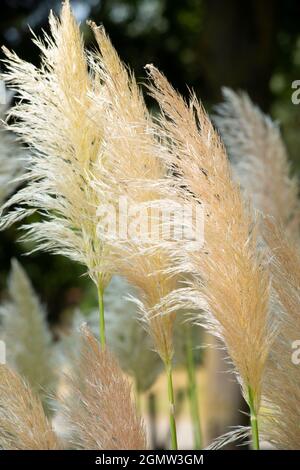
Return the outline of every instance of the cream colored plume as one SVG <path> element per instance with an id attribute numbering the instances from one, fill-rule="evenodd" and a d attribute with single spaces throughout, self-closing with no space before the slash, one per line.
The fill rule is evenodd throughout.
<path id="1" fill-rule="evenodd" d="M 0 448 L 6 450 L 58 450 L 61 446 L 51 426 L 44 413 L 42 405 L 38 397 L 34 394 L 29 386 L 25 383 L 21 377 L 4 365 L 0 365 Z"/>
<path id="2" fill-rule="evenodd" d="M 299 225 L 300 207 L 298 197 L 298 183 L 297 178 L 291 176 L 291 171 L 285 146 L 278 126 L 256 106 L 252 102 L 246 93 L 237 93 L 224 87 L 223 92 L 225 101 L 217 107 L 217 114 L 214 118 L 233 163 L 233 168 L 238 180 L 246 192 L 246 196 L 252 199 L 255 207 L 267 215 L 271 215 L 285 227 L 290 236 L 294 239 L 299 238 Z"/>
<path id="3" fill-rule="evenodd" d="M 269 278 L 263 254 L 257 254 L 256 222 L 250 207 L 244 203 L 238 186 L 232 181 L 230 169 L 225 150 L 206 113 L 193 95 L 188 104 L 177 94 L 164 77 L 152 66 L 147 67 L 155 85 L 151 89 L 151 93 L 160 105 L 162 112 L 159 131 L 166 135 L 165 144 L 168 151 L 165 163 L 177 175 L 170 180 L 169 191 L 175 187 L 178 197 L 193 205 L 203 206 L 204 221 L 204 246 L 198 250 L 188 250 L 184 253 L 174 252 L 174 259 L 178 261 L 178 271 L 186 271 L 192 274 L 190 287 L 177 292 L 177 297 L 187 309 L 193 307 L 204 308 L 196 316 L 198 321 L 224 342 L 240 379 L 244 395 L 253 415 L 257 415 L 260 405 L 263 378 L 270 347 L 274 334 L 274 327 L 269 320 Z"/>
<path id="4" fill-rule="evenodd" d="M 55 364 L 51 336 L 46 323 L 45 312 L 41 304 L 34 291 L 29 278 L 26 273 L 17 260 L 12 260 L 12 267 L 9 282 L 9 300 L 1 305 L 0 309 L 0 313 L 2 317 L 0 332 L 1 337 L 5 340 L 7 352 L 7 358 L 9 365 L 24 377 L 34 392 L 39 395 L 46 410 L 50 411 L 49 397 L 55 390 L 56 381 Z"/>
<path id="5" fill-rule="evenodd" d="M 101 177 L 103 163 L 100 149 L 103 141 L 103 130 L 102 113 L 95 110 L 94 101 L 90 96 L 92 92 L 97 96 L 99 105 L 102 91 L 99 84 L 99 79 L 89 72 L 80 31 L 70 10 L 69 1 L 63 4 L 60 21 L 50 14 L 50 36 L 44 34 L 43 40 L 33 38 L 40 51 L 42 64 L 39 68 L 19 58 L 16 54 L 5 49 L 6 58 L 6 72 L 3 77 L 7 84 L 16 89 L 20 102 L 12 108 L 10 114 L 15 120 L 10 127 L 30 146 L 31 152 L 28 156 L 26 164 L 27 170 L 23 180 L 26 185 L 4 205 L 1 226 L 3 228 L 35 212 L 41 214 L 41 220 L 25 225 L 25 239 L 34 241 L 37 248 L 64 255 L 86 266 L 90 276 L 98 286 L 104 287 L 110 277 L 103 274 L 106 255 L 105 248 L 97 236 L 97 210 L 99 203 L 99 197 L 90 182 Z"/>
<path id="6" fill-rule="evenodd" d="M 149 238 L 159 225 L 158 219 L 151 215 L 150 207 L 160 201 L 161 197 L 160 181 L 164 178 L 164 168 L 159 157 L 160 146 L 155 138 L 152 123 L 139 89 L 133 76 L 129 74 L 102 28 L 92 25 L 101 52 L 90 58 L 104 84 L 109 105 L 106 109 L 106 133 L 110 137 L 106 139 L 105 152 L 110 156 L 110 167 L 104 178 L 96 185 L 101 199 L 108 200 L 109 194 L 115 202 L 125 198 L 129 207 L 142 207 L 146 212 L 147 226 L 142 225 L 138 217 L 130 219 L 131 226 L 140 225 L 140 239 L 130 236 L 128 230 L 124 237 L 111 237 L 107 234 L 103 234 L 105 243 L 110 244 L 115 253 L 114 264 L 115 272 L 126 278 L 139 292 L 138 304 L 145 326 L 152 337 L 155 348 L 165 363 L 170 365 L 173 355 L 173 326 L 176 308 L 169 302 L 169 296 L 176 286 L 176 281 L 173 276 L 164 273 L 170 265 L 170 260 L 162 242 Z"/>
<path id="7" fill-rule="evenodd" d="M 11 116 L 17 120 L 10 127 L 30 145 L 32 152 L 27 164 L 28 170 L 24 178 L 27 185 L 3 206 L 2 229 L 34 212 L 41 214 L 42 220 L 24 226 L 25 232 L 24 239 L 36 242 L 37 249 L 43 249 L 67 256 L 86 265 L 90 275 L 101 292 L 108 282 L 112 271 L 123 275 L 140 290 L 142 299 L 139 304 L 146 324 L 153 338 L 156 348 L 165 361 L 170 362 L 173 354 L 172 335 L 174 316 L 166 306 L 168 295 L 174 288 L 174 279 L 162 274 L 170 262 L 161 247 L 129 242 L 122 243 L 103 237 L 99 207 L 117 208 L 118 196 L 126 197 L 130 204 L 142 204 L 146 206 L 159 198 L 159 189 L 148 190 L 149 181 L 158 183 L 163 174 L 163 168 L 157 156 L 158 143 L 153 136 L 150 119 L 140 92 L 133 77 L 128 74 L 103 30 L 93 27 L 101 52 L 89 55 L 89 73 L 80 33 L 70 10 L 69 2 L 64 2 L 60 21 L 50 15 L 51 36 L 45 36 L 44 42 L 34 39 L 42 53 L 42 65 L 39 69 L 19 59 L 15 54 L 5 50 L 7 71 L 3 79 L 16 89 L 21 100 L 11 111 Z M 12 206 L 16 207 L 11 212 L 6 211 Z"/>
<path id="8" fill-rule="evenodd" d="M 285 147 L 277 126 L 255 106 L 245 94 L 237 94 L 227 89 L 223 92 L 226 100 L 218 109 L 219 113 L 216 119 L 229 153 L 232 157 L 237 176 L 248 194 L 253 200 L 258 209 L 273 218 L 265 217 L 261 226 L 262 234 L 270 253 L 270 268 L 272 276 L 272 291 L 274 320 L 279 322 L 279 334 L 272 346 L 265 374 L 263 400 L 260 420 L 262 434 L 266 440 L 279 449 L 299 449 L 299 423 L 300 417 L 297 412 L 300 396 L 298 392 L 300 377 L 297 364 L 293 363 L 293 348 L 299 339 L 300 324 L 299 307 L 300 266 L 299 249 L 296 244 L 299 240 L 299 208 L 297 179 L 290 176 L 290 167 Z"/>
<path id="9" fill-rule="evenodd" d="M 280 321 L 280 328 L 278 337 L 273 345 L 266 373 L 263 397 L 264 401 L 261 413 L 261 426 L 263 437 L 277 449 L 299 449 L 300 435 L 299 423 L 300 419 L 299 405 L 300 397 L 300 372 L 299 367 L 300 333 L 300 317 L 299 313 L 300 299 L 300 260 L 299 247 L 294 243 L 288 240 L 285 233 L 273 219 L 266 218 L 264 222 L 264 238 L 270 250 L 270 268 L 272 276 L 272 283 L 274 290 L 274 300 Z"/>
<path id="10" fill-rule="evenodd" d="M 64 414 L 72 431 L 72 441 L 76 449 L 120 450 L 137 449 L 146 449 L 146 440 L 144 426 L 141 419 L 138 415 L 132 400 L 130 384 L 123 374 L 116 360 L 108 350 L 103 350 L 95 338 L 88 330 L 84 328 L 82 335 L 83 346 L 77 369 L 67 378 L 71 394 L 65 399 L 64 408 Z"/>

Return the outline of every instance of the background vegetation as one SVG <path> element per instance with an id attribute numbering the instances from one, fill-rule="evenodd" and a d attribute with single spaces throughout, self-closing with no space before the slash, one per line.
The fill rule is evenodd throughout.
<path id="1" fill-rule="evenodd" d="M 300 78 L 300 3 L 296 0 L 251 0 L 244 2 L 236 0 L 102 0 L 73 0 L 72 5 L 77 19 L 81 21 L 86 40 L 93 47 L 92 41 L 84 21 L 90 17 L 98 24 L 103 23 L 122 58 L 135 72 L 140 82 L 145 81 L 143 68 L 146 63 L 153 63 L 158 66 L 181 93 L 187 94 L 187 87 L 193 88 L 209 109 L 220 101 L 222 85 L 246 90 L 255 102 L 281 122 L 284 135 L 293 164 L 294 171 L 300 171 L 300 107 L 291 103 L 291 83 Z M 30 276 L 34 285 L 48 308 L 49 320 L 54 324 L 59 318 L 67 318 L 70 308 L 78 304 L 89 309 L 96 298 L 96 293 L 87 294 L 84 270 L 63 258 L 41 253 L 22 258 L 22 262 Z M 23 58 L 37 64 L 39 60 L 38 51 L 32 43 L 28 24 L 38 35 L 42 29 L 48 30 L 48 13 L 50 8 L 58 12 L 61 1 L 40 0 L 1 0 L 0 43 L 12 48 Z M 0 290 L 3 291 L 12 256 L 20 258 L 24 252 L 24 246 L 14 243 L 18 235 L 15 227 L 0 234 L 0 243 L 3 248 L 0 253 Z"/>

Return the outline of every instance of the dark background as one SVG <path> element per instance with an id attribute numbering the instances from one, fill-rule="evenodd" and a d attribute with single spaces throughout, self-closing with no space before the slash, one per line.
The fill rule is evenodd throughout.
<path id="1" fill-rule="evenodd" d="M 221 87 L 225 85 L 233 88 L 246 90 L 255 102 L 281 122 L 284 135 L 295 172 L 300 171 L 300 107 L 291 103 L 291 83 L 300 78 L 300 2 L 296 0 L 251 0 L 245 1 L 236 0 L 72 0 L 72 5 L 77 19 L 81 22 L 86 41 L 91 47 L 93 39 L 84 21 L 88 18 L 104 25 L 121 57 L 134 71 L 139 81 L 143 82 L 145 78 L 143 67 L 147 63 L 153 63 L 161 69 L 180 92 L 187 95 L 187 86 L 193 88 L 209 110 L 221 100 Z M 69 308 L 78 303 L 87 308 L 93 303 L 94 295 L 86 295 L 89 284 L 85 282 L 84 269 L 60 257 L 43 254 L 36 254 L 22 258 L 26 246 L 15 243 L 18 236 L 17 226 L 0 235 L 0 290 L 4 288 L 11 257 L 17 256 L 29 272 L 38 291 L 47 304 L 50 320 L 55 322 L 62 311 L 67 312 Z M 21 57 L 37 64 L 39 60 L 37 48 L 32 44 L 28 24 L 38 35 L 42 29 L 48 30 L 47 19 L 50 8 L 59 13 L 60 1 L 40 0 L 0 0 L 0 43 L 16 51 Z"/>

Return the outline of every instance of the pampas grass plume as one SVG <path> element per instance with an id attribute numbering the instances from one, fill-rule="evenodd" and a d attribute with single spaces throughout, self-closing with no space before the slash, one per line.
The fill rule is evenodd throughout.
<path id="1" fill-rule="evenodd" d="M 223 94 L 225 101 L 217 107 L 217 113 L 214 118 L 233 164 L 233 169 L 247 196 L 251 198 L 255 207 L 265 214 L 273 217 L 285 227 L 291 238 L 295 240 L 299 237 L 299 223 L 300 207 L 298 197 L 298 183 L 297 178 L 291 176 L 291 170 L 285 146 L 278 125 L 275 123 L 256 106 L 251 101 L 246 93 L 237 93 L 227 88 L 223 88 Z"/>
<path id="2" fill-rule="evenodd" d="M 82 332 L 82 338 L 83 346 L 78 365 L 73 374 L 69 375 L 68 382 L 71 392 L 65 400 L 64 407 L 64 412 L 73 434 L 72 440 L 75 448 L 80 449 L 120 450 L 137 449 L 146 449 L 146 440 L 144 427 L 141 419 L 138 415 L 132 400 L 131 387 L 128 381 L 124 376 L 116 360 L 108 350 L 103 350 L 91 332 L 84 328 Z"/>
<path id="3" fill-rule="evenodd" d="M 0 448 L 6 450 L 57 450 L 61 448 L 61 445 L 44 413 L 42 405 L 38 397 L 34 394 L 29 386 L 19 375 L 8 368 L 7 366 L 1 365 L 0 368 Z"/>
<path id="4" fill-rule="evenodd" d="M 14 121 L 10 128 L 26 142 L 31 149 L 26 163 L 27 171 L 23 178 L 26 185 L 3 206 L 2 229 L 36 211 L 42 216 L 40 220 L 23 226 L 25 233 L 24 238 L 34 242 L 37 249 L 47 250 L 53 253 L 66 256 L 85 265 L 92 280 L 103 289 L 109 280 L 109 275 L 103 274 L 105 250 L 97 235 L 97 218 L 96 214 L 99 201 L 98 194 L 90 184 L 90 180 L 100 178 L 102 162 L 99 151 L 103 137 L 101 113 L 95 118 L 94 104 L 88 93 L 100 93 L 98 79 L 88 72 L 88 67 L 80 31 L 71 11 L 69 2 L 65 1 L 63 5 L 60 20 L 51 13 L 49 19 L 51 36 L 44 34 L 43 40 L 34 37 L 34 42 L 40 50 L 42 65 L 38 68 L 22 60 L 15 54 L 5 49 L 7 70 L 2 78 L 17 91 L 19 102 L 11 109 L 10 114 Z"/>
<path id="5" fill-rule="evenodd" d="M 260 407 L 263 377 L 270 348 L 274 335 L 274 329 L 269 320 L 269 278 L 262 253 L 257 255 L 257 244 L 255 220 L 249 207 L 244 203 L 238 187 L 232 180 L 230 169 L 225 150 L 206 113 L 193 94 L 188 105 L 171 87 L 164 76 L 152 66 L 148 66 L 148 71 L 155 84 L 149 89 L 163 110 L 159 124 L 166 139 L 165 143 L 169 153 L 165 163 L 171 168 L 175 168 L 177 176 L 177 191 L 181 199 L 188 200 L 190 204 L 202 204 L 205 218 L 205 241 L 203 249 L 187 251 L 183 256 L 175 252 L 174 257 L 179 260 L 178 269 L 182 272 L 189 271 L 193 275 L 189 288 L 183 291 L 181 298 L 186 308 L 191 308 L 193 303 L 204 310 L 196 315 L 198 321 L 224 342 L 241 382 L 243 393 L 255 421 Z M 169 192 L 174 186 L 174 178 L 171 178 Z"/>
<path id="6" fill-rule="evenodd" d="M 56 380 L 55 365 L 51 335 L 46 323 L 45 312 L 36 294 L 26 273 L 17 260 L 13 260 L 9 281 L 9 300 L 1 306 L 0 311 L 2 316 L 1 335 L 5 341 L 7 350 L 7 359 L 10 365 L 23 377 L 24 377 L 35 393 L 39 394 L 45 408 L 49 413 L 50 409 L 48 396 L 55 391 Z"/>
<path id="7" fill-rule="evenodd" d="M 94 67 L 98 62 L 98 74 L 102 78 L 110 105 L 107 109 L 106 131 L 110 137 L 106 141 L 106 152 L 110 155 L 111 167 L 105 178 L 105 184 L 98 184 L 98 192 L 105 200 L 108 192 L 114 200 L 119 200 L 120 196 L 126 197 L 129 204 L 135 205 L 140 204 L 147 208 L 154 202 L 160 199 L 161 195 L 158 182 L 164 178 L 164 168 L 158 156 L 159 146 L 154 136 L 151 120 L 140 91 L 133 76 L 129 74 L 119 58 L 104 30 L 92 24 L 100 52 L 93 59 Z M 168 303 L 168 295 L 175 289 L 176 281 L 172 276 L 163 274 L 170 264 L 170 260 L 161 243 L 146 243 L 148 233 L 143 233 L 144 239 L 136 241 L 131 238 L 124 240 L 108 240 L 117 254 L 113 260 L 115 272 L 126 278 L 132 285 L 138 289 L 140 296 L 137 302 L 145 326 L 152 337 L 155 348 L 165 363 L 171 363 L 173 355 L 173 326 L 175 318 L 174 310 Z M 149 213 L 149 221 L 151 225 L 157 223 Z"/>
<path id="8" fill-rule="evenodd" d="M 170 274 L 171 261 L 162 240 L 153 237 L 153 233 L 159 233 L 160 226 L 159 217 L 151 215 L 152 204 L 162 204 L 160 184 L 164 178 L 165 170 L 159 157 L 161 148 L 154 134 L 153 126 L 140 91 L 133 76 L 129 74 L 119 58 L 104 30 L 92 25 L 100 51 L 99 56 L 92 57 L 92 63 L 105 86 L 109 105 L 106 109 L 106 132 L 109 137 L 105 142 L 105 151 L 110 157 L 111 165 L 105 179 L 105 184 L 97 183 L 100 198 L 107 200 L 109 194 L 113 201 L 118 201 L 121 197 L 125 198 L 130 207 L 142 207 L 148 224 L 140 224 L 139 214 L 132 222 L 140 226 L 140 235 L 137 240 L 129 234 L 121 238 L 104 234 L 104 241 L 112 246 L 112 250 L 116 255 L 113 262 L 115 272 L 126 278 L 139 292 L 139 297 L 136 301 L 140 311 L 140 316 L 153 341 L 154 347 L 164 363 L 168 379 L 169 389 L 171 434 L 172 448 L 177 448 L 176 433 L 174 418 L 174 398 L 172 380 L 172 362 L 174 353 L 173 342 L 173 332 L 177 306 L 170 302 L 170 296 L 177 285 L 177 277 Z"/>
<path id="9" fill-rule="evenodd" d="M 262 424 L 262 432 L 266 441 L 270 442 L 276 449 L 298 449 L 300 436 L 299 427 L 300 413 L 299 415 L 300 383 L 299 365 L 293 357 L 299 347 L 300 319 L 299 315 L 300 295 L 300 262 L 299 247 L 290 240 L 279 224 L 270 218 L 265 218 L 263 228 L 264 238 L 270 251 L 270 269 L 272 276 L 274 303 L 276 310 L 274 316 L 280 324 L 279 333 L 273 345 L 267 367 L 264 388 L 262 414 L 261 420 Z"/>
<path id="10" fill-rule="evenodd" d="M 290 167 L 286 150 L 277 126 L 254 105 L 245 93 L 238 94 L 228 89 L 223 90 L 225 102 L 217 108 L 218 113 L 215 120 L 220 130 L 230 156 L 232 157 L 234 169 L 248 196 L 252 198 L 255 205 L 265 216 L 261 224 L 261 233 L 269 251 L 270 261 L 269 265 L 272 278 L 272 309 L 274 320 L 279 323 L 278 335 L 272 346 L 264 377 L 263 404 L 261 411 L 261 432 L 265 439 L 277 449 L 297 449 L 299 445 L 299 416 L 297 412 L 299 399 L 299 376 L 297 368 L 292 359 L 294 341 L 298 340 L 298 334 L 300 330 L 299 309 L 300 261 L 298 244 L 299 240 L 299 216 L 298 183 L 296 178 L 290 176 Z"/>

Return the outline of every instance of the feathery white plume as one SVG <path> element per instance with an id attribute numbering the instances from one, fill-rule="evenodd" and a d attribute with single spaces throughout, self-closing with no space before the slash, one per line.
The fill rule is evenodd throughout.
<path id="1" fill-rule="evenodd" d="M 73 441 L 75 448 L 88 449 L 114 450 L 146 449 L 146 440 L 143 422 L 138 416 L 134 405 L 132 401 L 130 384 L 123 374 L 116 360 L 108 350 L 101 349 L 100 345 L 89 330 L 84 329 L 81 336 L 83 346 L 76 369 L 68 377 L 68 381 L 71 391 L 70 395 L 65 399 L 64 412 L 73 434 Z"/>
<path id="2" fill-rule="evenodd" d="M 244 189 L 247 197 L 251 198 L 256 208 L 265 214 L 273 217 L 286 228 L 292 238 L 296 240 L 299 236 L 300 207 L 298 196 L 298 182 L 296 177 L 292 177 L 286 149 L 278 125 L 275 123 L 256 106 L 251 101 L 246 93 L 237 93 L 225 87 L 223 93 L 225 101 L 217 107 L 217 113 L 214 119 L 220 131 L 228 153 L 232 160 L 234 173 Z"/>
<path id="3" fill-rule="evenodd" d="M 170 267 L 170 260 L 162 240 L 154 240 L 155 228 L 159 227 L 158 217 L 152 217 L 150 208 L 161 199 L 160 181 L 164 178 L 165 170 L 158 155 L 161 147 L 155 137 L 152 122 L 140 91 L 134 78 L 123 65 L 104 30 L 92 25 L 100 51 L 90 58 L 104 84 L 109 104 L 106 109 L 106 132 L 109 137 L 105 143 L 105 152 L 109 155 L 111 165 L 104 178 L 96 183 L 100 199 L 107 200 L 110 196 L 115 202 L 124 197 L 129 207 L 143 209 L 144 224 L 139 213 L 131 215 L 125 237 L 114 237 L 109 233 L 103 234 L 105 242 L 111 245 L 116 255 L 113 261 L 114 271 L 124 277 L 139 291 L 139 298 L 137 302 L 142 320 L 153 341 L 154 347 L 161 357 L 165 364 L 170 364 L 173 356 L 173 329 L 176 307 L 169 302 L 169 296 L 176 286 L 176 280 L 173 275 L 163 273 Z M 130 234 L 130 229 L 139 228 L 139 236 Z"/>
<path id="4" fill-rule="evenodd" d="M 271 344 L 274 338 L 274 326 L 270 322 L 269 299 L 269 277 L 265 264 L 264 253 L 257 253 L 257 240 L 255 219 L 249 206 L 244 202 L 237 185 L 232 181 L 230 167 L 225 150 L 205 111 L 193 94 L 188 104 L 176 93 L 164 76 L 152 66 L 147 67 L 155 85 L 149 89 L 161 107 L 162 113 L 159 123 L 165 137 L 165 144 L 168 150 L 166 164 L 176 172 L 177 178 L 170 178 L 169 192 L 177 190 L 178 197 L 194 205 L 202 205 L 205 217 L 205 224 L 204 228 L 205 240 L 204 246 L 198 250 L 174 251 L 174 259 L 180 272 L 189 271 L 192 276 L 189 288 L 179 291 L 179 299 L 187 309 L 196 306 L 202 310 L 196 315 L 199 322 L 224 342 L 237 372 L 245 398 L 252 413 L 253 429 L 257 426 L 255 422 L 260 407 L 263 378 Z M 254 429 L 254 439 L 258 433 Z"/>
<path id="5" fill-rule="evenodd" d="M 299 248 L 296 243 L 289 240 L 284 231 L 272 218 L 265 218 L 263 226 L 263 235 L 270 252 L 270 269 L 272 276 L 272 283 L 274 291 L 274 301 L 276 309 L 276 314 L 280 322 L 279 334 L 272 346 L 271 353 L 267 366 L 264 383 L 263 404 L 261 412 L 261 429 L 265 439 L 278 449 L 299 449 L 300 431 L 299 425 L 300 419 L 299 405 L 300 397 L 300 372 L 299 368 L 300 324 L 299 308 L 300 304 L 300 259 Z"/>
<path id="6" fill-rule="evenodd" d="M 51 425 L 44 413 L 42 405 L 39 399 L 24 380 L 17 374 L 4 365 L 0 365 L 0 449 L 9 450 L 57 450 L 61 448 L 61 445 L 51 426 Z"/>
<path id="7" fill-rule="evenodd" d="M 19 102 L 11 109 L 10 114 L 15 119 L 10 128 L 28 144 L 31 150 L 27 157 L 27 171 L 23 178 L 26 186 L 9 199 L 2 209 L 4 213 L 1 222 L 1 229 L 37 211 L 41 216 L 41 220 L 24 226 L 25 232 L 24 238 L 36 242 L 36 249 L 46 250 L 66 256 L 85 265 L 90 276 L 97 285 L 103 288 L 109 279 L 104 268 L 105 248 L 97 236 L 97 210 L 99 203 L 98 193 L 89 182 L 101 178 L 103 161 L 100 150 L 103 138 L 102 113 L 95 110 L 94 101 L 90 96 L 91 92 L 101 100 L 101 89 L 99 79 L 89 72 L 81 35 L 67 0 L 63 5 L 60 21 L 51 13 L 49 17 L 51 36 L 44 34 L 44 40 L 33 38 L 41 53 L 41 64 L 39 68 L 19 58 L 16 54 L 5 49 L 7 70 L 3 77 L 7 84 L 16 89 Z M 15 208 L 7 212 L 13 205 Z"/>

